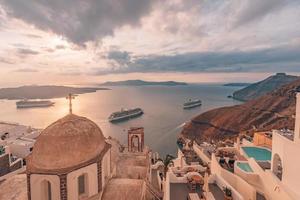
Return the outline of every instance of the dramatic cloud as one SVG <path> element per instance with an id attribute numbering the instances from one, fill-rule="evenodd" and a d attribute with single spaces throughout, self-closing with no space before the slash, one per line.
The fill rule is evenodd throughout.
<path id="1" fill-rule="evenodd" d="M 247 72 L 260 71 L 267 72 L 282 71 L 291 72 L 300 71 L 300 0 L 160 0 L 15 0 L 0 0 L 0 53 L 9 55 L 0 61 L 6 68 L 10 62 L 14 63 L 15 68 L 22 69 L 28 66 L 41 72 L 45 71 L 43 67 L 54 74 L 64 74 L 75 75 L 82 74 L 95 75 L 121 73 L 144 72 L 217 72 Z"/>
<path id="2" fill-rule="evenodd" d="M 238 72 L 261 71 L 265 72 L 273 69 L 282 70 L 300 71 L 300 47 L 293 47 L 295 48 L 285 47 L 266 49 L 251 51 L 242 51 L 220 52 L 189 53 L 166 56 L 149 56 L 138 58 L 126 66 L 122 65 L 118 68 L 107 69 L 105 70 L 100 69 L 96 70 L 96 74 L 120 73 L 143 72 Z"/>
<path id="3" fill-rule="evenodd" d="M 112 35 L 115 29 L 124 25 L 137 25 L 142 17 L 150 12 L 153 0 L 89 0 L 85 1 L 79 0 L 45 0 L 41 1 L 33 0 L 0 0 L 8 15 L 22 20 L 37 27 L 37 28 L 48 31 L 48 30 L 65 37 L 74 43 L 82 45 L 86 42 L 93 41 L 108 35 Z"/>

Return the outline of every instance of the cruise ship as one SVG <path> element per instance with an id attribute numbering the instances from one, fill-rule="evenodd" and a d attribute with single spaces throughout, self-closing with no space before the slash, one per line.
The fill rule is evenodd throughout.
<path id="1" fill-rule="evenodd" d="M 108 119 L 111 122 L 116 122 L 129 119 L 132 118 L 137 117 L 143 114 L 144 113 L 142 109 L 140 108 L 135 108 L 133 109 L 122 109 L 121 111 L 115 112 L 110 115 Z"/>
<path id="2" fill-rule="evenodd" d="M 194 100 L 190 99 L 189 100 L 189 101 L 183 104 L 183 108 L 186 109 L 188 109 L 196 107 L 203 105 L 202 104 L 201 100 L 197 99 Z"/>
<path id="3" fill-rule="evenodd" d="M 17 109 L 18 108 L 25 108 L 42 107 L 48 107 L 54 105 L 54 102 L 47 100 L 35 101 L 37 100 L 23 100 L 16 102 Z"/>

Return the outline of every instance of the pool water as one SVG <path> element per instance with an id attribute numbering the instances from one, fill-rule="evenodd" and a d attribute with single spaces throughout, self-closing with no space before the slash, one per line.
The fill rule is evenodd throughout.
<path id="1" fill-rule="evenodd" d="M 242 147 L 242 148 L 249 158 L 250 157 L 251 157 L 258 161 L 270 161 L 271 159 L 271 151 L 268 150 L 268 149 L 256 147 Z"/>
<path id="2" fill-rule="evenodd" d="M 238 161 L 237 166 L 244 171 L 249 172 L 253 172 L 253 171 L 249 164 L 247 163 L 243 163 L 239 162 Z"/>

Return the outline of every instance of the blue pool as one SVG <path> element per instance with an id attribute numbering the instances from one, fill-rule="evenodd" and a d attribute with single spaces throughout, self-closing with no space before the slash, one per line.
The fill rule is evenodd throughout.
<path id="1" fill-rule="evenodd" d="M 256 147 L 242 147 L 242 148 L 249 158 L 250 157 L 251 157 L 258 161 L 270 161 L 271 159 L 271 151 L 268 150 L 268 149 Z"/>
<path id="2" fill-rule="evenodd" d="M 238 161 L 237 166 L 244 171 L 249 172 L 253 172 L 253 171 L 249 164 L 247 163 L 243 163 L 239 162 Z"/>

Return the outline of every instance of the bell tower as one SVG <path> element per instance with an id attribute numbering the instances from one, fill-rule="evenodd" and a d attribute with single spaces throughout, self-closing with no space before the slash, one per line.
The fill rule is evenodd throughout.
<path id="1" fill-rule="evenodd" d="M 144 148 L 144 128 L 142 127 L 131 127 L 128 131 L 128 151 L 131 152 L 143 152 Z"/>

